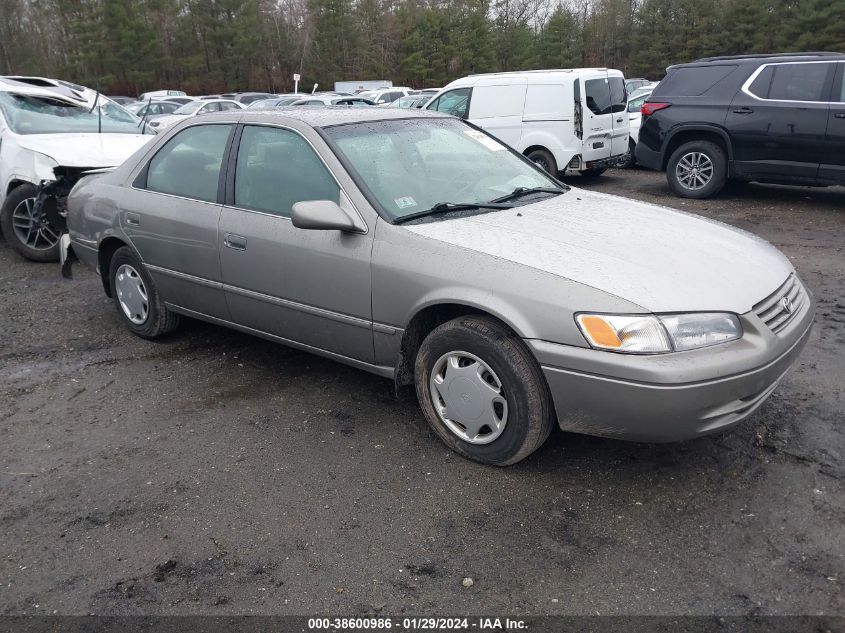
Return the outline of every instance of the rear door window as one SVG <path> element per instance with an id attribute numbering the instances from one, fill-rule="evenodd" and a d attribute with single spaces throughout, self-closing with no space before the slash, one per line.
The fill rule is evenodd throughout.
<path id="1" fill-rule="evenodd" d="M 774 76 L 775 66 L 770 65 L 763 68 L 748 88 L 748 91 L 752 93 L 753 95 L 763 99 L 767 99 L 769 94 L 773 77 Z"/>
<path id="2" fill-rule="evenodd" d="M 591 79 L 585 81 L 585 94 L 587 107 L 596 115 L 610 114 L 612 110 L 611 94 L 607 79 Z"/>
<path id="3" fill-rule="evenodd" d="M 834 90 L 831 101 L 841 103 L 845 103 L 845 63 L 839 63 L 837 66 L 835 82 L 834 83 Z"/>
<path id="4" fill-rule="evenodd" d="M 147 168 L 146 189 L 154 191 L 207 202 L 215 202 L 218 197 L 219 178 L 228 139 L 232 125 L 200 125 L 187 128 L 180 132 L 165 144 L 150 161 Z"/>
<path id="5" fill-rule="evenodd" d="M 608 77 L 608 84 L 610 91 L 611 112 L 621 112 L 625 111 L 627 103 L 627 98 L 624 80 L 622 77 Z"/>
<path id="6" fill-rule="evenodd" d="M 816 102 L 827 101 L 825 91 L 828 73 L 833 65 L 826 63 L 816 63 L 794 64 L 778 64 L 774 66 L 774 72 L 768 94 L 768 98 L 774 100 L 805 101 Z"/>

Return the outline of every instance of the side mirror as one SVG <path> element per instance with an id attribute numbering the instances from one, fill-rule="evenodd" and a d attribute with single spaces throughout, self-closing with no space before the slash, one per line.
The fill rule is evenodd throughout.
<path id="1" fill-rule="evenodd" d="M 348 232 L 365 232 L 366 228 L 358 216 L 352 212 L 344 209 L 334 201 L 327 200 L 300 201 L 293 205 L 292 223 L 296 228 L 315 230 L 338 230 Z"/>

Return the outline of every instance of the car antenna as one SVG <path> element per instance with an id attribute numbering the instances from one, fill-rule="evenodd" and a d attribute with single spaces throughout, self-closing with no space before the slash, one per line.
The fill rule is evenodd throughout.
<path id="1" fill-rule="evenodd" d="M 142 130 L 142 135 L 145 133 L 146 127 L 147 116 L 149 112 L 152 98 L 151 95 L 148 99 L 147 106 L 144 112 L 141 123 L 139 125 L 143 125 Z"/>
<path id="2" fill-rule="evenodd" d="M 99 79 L 98 82 L 98 86 L 94 103 L 89 113 L 92 112 L 96 107 L 98 112 L 98 133 L 101 134 L 102 132 L 102 113 L 101 109 L 97 107 L 100 98 Z"/>

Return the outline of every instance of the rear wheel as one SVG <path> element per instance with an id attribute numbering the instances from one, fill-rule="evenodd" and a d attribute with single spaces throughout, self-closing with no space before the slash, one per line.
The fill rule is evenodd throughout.
<path id="1" fill-rule="evenodd" d="M 549 436 L 554 422 L 553 407 L 547 384 L 536 361 L 520 339 L 500 323 L 488 317 L 470 315 L 452 320 L 434 329 L 422 343 L 415 362 L 415 385 L 419 401 L 427 422 L 447 446 L 465 457 L 482 463 L 502 466 L 516 463 L 535 451 Z"/>
<path id="2" fill-rule="evenodd" d="M 544 149 L 535 149 L 525 155 L 525 156 L 539 167 L 554 177 L 557 177 L 558 170 L 555 159 L 551 153 Z"/>
<path id="3" fill-rule="evenodd" d="M 169 310 L 162 301 L 151 277 L 136 254 L 129 247 L 125 246 L 116 250 L 110 262 L 109 275 L 111 292 L 118 314 L 130 331 L 143 338 L 154 339 L 173 331 L 179 324 L 179 315 Z"/>
<path id="4" fill-rule="evenodd" d="M 10 192 L 0 209 L 0 227 L 5 238 L 12 248 L 23 257 L 32 261 L 41 262 L 59 261 L 59 243 L 60 231 L 51 225 L 45 214 L 36 212 L 35 206 L 36 186 L 27 183 L 20 185 Z"/>
<path id="5" fill-rule="evenodd" d="M 721 147 L 711 141 L 693 141 L 684 144 L 677 148 L 669 158 L 666 169 L 667 180 L 673 191 L 678 195 L 685 198 L 700 199 L 708 198 L 717 194 L 725 185 L 727 178 L 727 160 L 724 152 Z"/>

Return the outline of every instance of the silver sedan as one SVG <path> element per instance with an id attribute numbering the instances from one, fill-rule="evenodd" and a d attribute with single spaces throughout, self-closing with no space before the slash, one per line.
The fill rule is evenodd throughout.
<path id="1" fill-rule="evenodd" d="M 334 359 L 394 380 L 397 386 L 414 386 L 426 420 L 448 446 L 468 458 L 495 465 L 514 464 L 542 445 L 556 422 L 563 430 L 645 441 L 682 440 L 725 429 L 751 415 L 773 391 L 796 360 L 809 334 L 815 303 L 787 259 L 772 246 L 748 233 L 691 215 L 622 198 L 568 188 L 483 131 L 450 116 L 395 109 L 305 109 L 281 112 L 231 112 L 189 119 L 164 132 L 114 171 L 87 176 L 73 189 L 68 204 L 69 246 L 83 262 L 98 269 L 118 316 L 130 331 L 144 338 L 162 337 L 176 328 L 181 315 L 203 319 Z"/>

